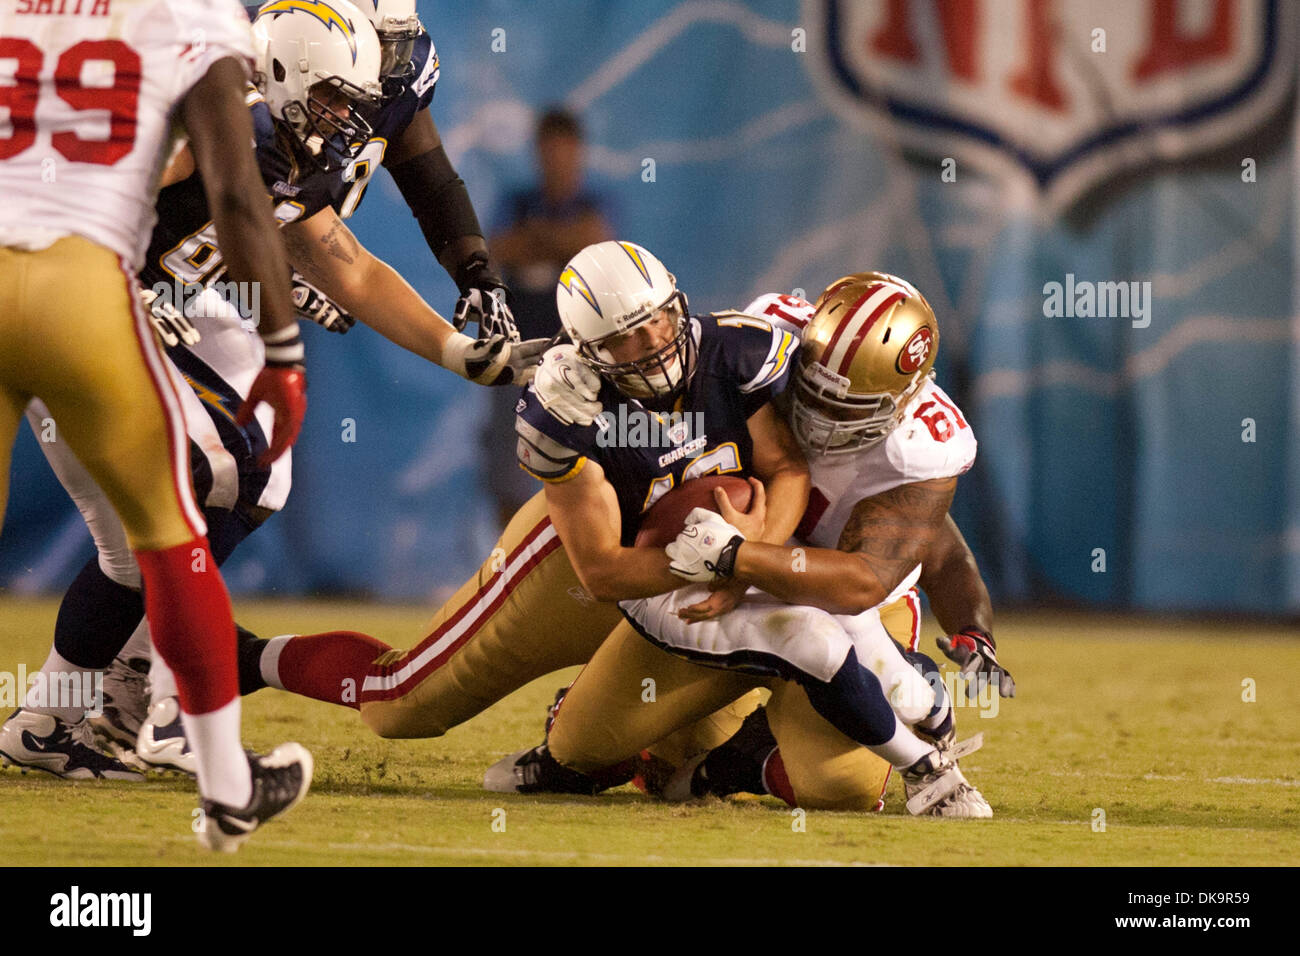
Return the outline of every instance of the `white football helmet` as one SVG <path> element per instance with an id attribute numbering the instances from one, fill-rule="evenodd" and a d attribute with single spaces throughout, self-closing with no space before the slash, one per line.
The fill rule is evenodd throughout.
<path id="1" fill-rule="evenodd" d="M 378 37 L 369 19 L 348 0 L 271 0 L 259 8 L 252 25 L 257 83 L 273 116 L 288 126 L 305 149 L 324 169 L 354 158 L 373 133 L 365 116 L 380 100 L 379 66 L 381 57 Z M 346 111 L 340 109 L 335 89 L 347 98 Z"/>
<path id="2" fill-rule="evenodd" d="M 410 75 L 413 70 L 411 61 L 416 40 L 425 32 L 416 10 L 416 0 L 356 0 L 356 7 L 369 17 L 377 33 L 381 47 L 380 81 L 388 87 L 390 81 L 401 81 Z"/>
<path id="3" fill-rule="evenodd" d="M 641 246 L 629 242 L 609 240 L 586 247 L 567 264 L 557 283 L 557 306 L 563 327 L 585 361 L 626 395 L 636 398 L 650 398 L 670 395 L 682 388 L 689 378 L 694 352 L 686 296 L 676 288 L 674 277 L 655 256 Z M 632 361 L 618 362 L 604 345 L 609 339 L 632 331 L 653 319 L 659 312 L 667 312 L 674 325 L 674 339 L 652 354 Z"/>

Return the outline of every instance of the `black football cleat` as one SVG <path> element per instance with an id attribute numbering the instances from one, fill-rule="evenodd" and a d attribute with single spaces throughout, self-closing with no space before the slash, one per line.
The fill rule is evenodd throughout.
<path id="1" fill-rule="evenodd" d="M 264 757 L 249 753 L 253 793 L 247 806 L 239 810 L 207 799 L 202 800 L 203 824 L 198 833 L 200 843 L 207 848 L 223 852 L 233 852 L 263 823 L 290 810 L 300 802 L 309 789 L 313 772 L 312 755 L 298 743 L 285 743 Z"/>
<path id="2" fill-rule="evenodd" d="M 536 793 L 550 793 L 594 795 L 603 789 L 594 778 L 563 766 L 552 756 L 546 743 L 505 757 L 487 769 L 482 786 L 490 792 L 527 794 Z"/>

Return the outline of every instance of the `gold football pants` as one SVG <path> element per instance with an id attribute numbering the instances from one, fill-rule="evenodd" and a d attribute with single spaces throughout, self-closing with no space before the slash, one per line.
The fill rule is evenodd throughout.
<path id="1" fill-rule="evenodd" d="M 86 239 L 72 235 L 36 252 L 0 246 L 0 523 L 7 498 L 11 452 L 19 421 L 31 397 L 41 397 L 57 424 L 55 441 L 66 441 L 118 512 L 132 550 L 159 550 L 182 544 L 206 533 L 191 487 L 188 443 L 180 404 L 164 366 L 161 351 L 137 301 L 134 279 L 115 253 Z"/>
<path id="2" fill-rule="evenodd" d="M 438 737 L 529 682 L 552 671 L 586 662 L 622 616 L 615 604 L 595 601 L 584 591 L 548 518 L 544 493 L 539 492 L 515 513 L 486 562 L 435 615 L 428 636 L 412 649 L 385 654 L 371 670 L 359 699 L 362 720 L 380 736 L 397 738 Z"/>
<path id="3" fill-rule="evenodd" d="M 798 805 L 806 808 L 866 810 L 878 808 L 890 771 L 889 764 L 838 731 L 815 712 L 802 688 L 791 682 L 705 667 L 672 655 L 646 641 L 624 620 L 597 651 L 565 697 L 549 736 L 550 751 L 561 764 L 586 772 L 613 765 L 645 750 L 675 765 L 728 739 L 758 702 L 756 687 L 769 686 L 768 719 Z M 881 611 L 882 622 L 893 638 L 906 647 L 914 647 L 919 634 L 919 605 L 914 591 Z"/>
<path id="4" fill-rule="evenodd" d="M 544 494 L 539 492 L 514 515 L 484 565 L 436 613 L 428 634 L 416 647 L 383 655 L 372 669 L 360 697 L 362 719 L 380 736 L 395 738 L 437 737 L 535 679 L 568 666 L 587 664 L 566 696 L 550 738 L 551 749 L 560 761 L 581 770 L 605 769 L 647 749 L 672 765 L 724 743 L 761 700 L 761 685 L 773 688 L 768 715 L 800 806 L 872 810 L 877 804 L 889 771 L 886 763 L 838 732 L 814 712 L 799 686 L 778 680 L 766 683 L 749 675 L 703 667 L 666 653 L 636 634 L 613 603 L 596 602 L 585 592 L 547 515 Z M 881 612 L 886 627 L 899 643 L 912 644 L 916 622 L 914 595 Z"/>

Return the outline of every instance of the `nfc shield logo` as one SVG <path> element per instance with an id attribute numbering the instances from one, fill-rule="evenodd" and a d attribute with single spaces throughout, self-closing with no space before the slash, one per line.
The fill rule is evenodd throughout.
<path id="1" fill-rule="evenodd" d="M 885 139 L 936 157 L 959 157 L 1002 178 L 1024 182 L 1049 206 L 1064 207 L 1093 185 L 1129 167 L 1188 158 L 1233 141 L 1263 124 L 1283 105 L 1295 81 L 1294 8 L 1280 0 L 1093 0 L 1083 3 L 1042 0 L 804 0 L 806 18 L 821 27 L 808 33 L 819 46 L 807 60 L 834 106 Z M 1104 24 L 1107 40 L 1104 52 L 1093 48 L 1093 29 Z"/>

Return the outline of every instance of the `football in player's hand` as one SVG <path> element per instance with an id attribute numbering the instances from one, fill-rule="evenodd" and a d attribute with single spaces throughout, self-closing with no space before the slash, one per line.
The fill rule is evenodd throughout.
<path id="1" fill-rule="evenodd" d="M 664 547 L 675 539 L 684 526 L 687 515 L 697 506 L 718 512 L 713 489 L 721 487 L 727 494 L 733 507 L 745 513 L 750 506 L 753 491 L 749 481 L 734 475 L 704 476 L 690 480 L 663 495 L 643 516 L 635 542 L 636 547 Z"/>

